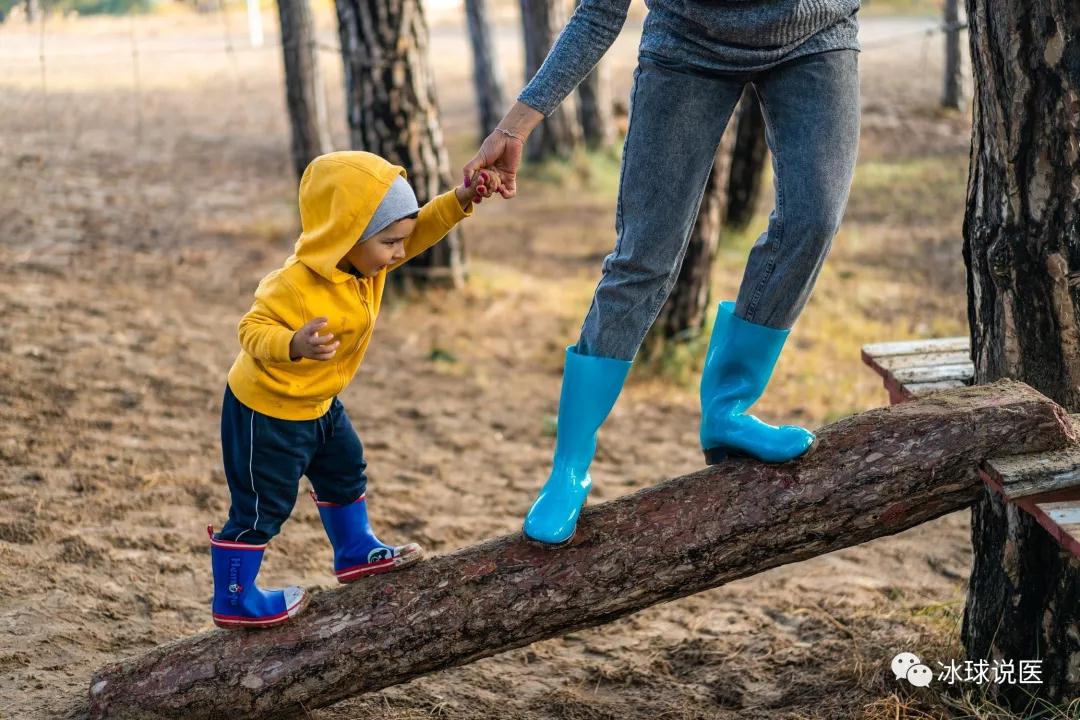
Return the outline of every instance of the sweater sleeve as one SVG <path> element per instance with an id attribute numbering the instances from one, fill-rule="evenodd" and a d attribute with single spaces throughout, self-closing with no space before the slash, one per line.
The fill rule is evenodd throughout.
<path id="1" fill-rule="evenodd" d="M 438 196 L 424 205 L 419 211 L 416 225 L 412 233 L 405 241 L 406 258 L 388 267 L 388 271 L 394 270 L 434 245 L 442 239 L 463 219 L 472 215 L 472 204 L 467 210 L 463 210 L 453 189 Z"/>
<path id="2" fill-rule="evenodd" d="M 630 0 L 582 0 L 557 39 L 540 68 L 520 94 L 517 99 L 548 117 L 558 106 L 594 68 L 619 34 L 626 21 Z"/>
<path id="3" fill-rule="evenodd" d="M 299 297 L 291 285 L 276 272 L 268 275 L 261 281 L 255 293 L 255 300 L 251 308 L 239 322 L 238 332 L 241 348 L 257 360 L 284 363 L 291 362 L 289 347 L 294 331 L 289 323 L 288 318 L 303 318 L 303 313 Z"/>

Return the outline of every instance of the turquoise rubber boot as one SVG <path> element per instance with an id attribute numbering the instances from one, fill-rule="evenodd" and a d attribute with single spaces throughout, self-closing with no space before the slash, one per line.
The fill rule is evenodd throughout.
<path id="1" fill-rule="evenodd" d="M 588 469 L 595 453 L 598 430 L 607 417 L 620 393 L 632 362 L 582 355 L 572 346 L 566 350 L 563 381 L 558 412 L 557 437 L 551 473 L 525 518 L 523 532 L 527 538 L 550 545 L 560 545 L 568 542 L 573 536 L 578 518 L 592 484 Z"/>
<path id="2" fill-rule="evenodd" d="M 776 362 L 790 332 L 749 322 L 734 315 L 735 302 L 721 302 L 712 333 L 700 385 L 700 396 L 702 412 L 700 438 L 707 465 L 716 464 L 729 456 L 748 456 L 767 462 L 784 462 L 806 453 L 815 440 L 814 434 L 803 428 L 791 425 L 772 426 L 745 412 L 761 397 L 769 381 Z"/>

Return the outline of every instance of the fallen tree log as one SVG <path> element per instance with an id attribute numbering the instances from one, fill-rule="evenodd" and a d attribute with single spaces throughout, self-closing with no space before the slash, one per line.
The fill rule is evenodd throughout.
<path id="1" fill-rule="evenodd" d="M 317 595 L 306 613 L 287 626 L 259 632 L 214 631 L 153 649 L 142 656 L 105 667 L 92 677 L 90 696 L 92 718 L 281 719 L 300 712 L 577 629 L 602 624 L 657 603 L 682 597 L 775 567 L 889 535 L 970 505 L 982 489 L 976 466 L 987 457 L 1059 449 L 1078 440 L 1062 408 L 1026 385 L 1005 380 L 993 384 L 946 391 L 920 400 L 862 413 L 820 429 L 817 447 L 797 461 L 776 465 L 736 459 L 585 510 L 571 546 L 549 551 L 514 535 L 493 539 L 394 574 L 378 576 Z"/>

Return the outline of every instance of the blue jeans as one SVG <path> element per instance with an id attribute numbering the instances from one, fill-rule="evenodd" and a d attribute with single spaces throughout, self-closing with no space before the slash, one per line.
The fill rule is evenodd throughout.
<path id="1" fill-rule="evenodd" d="M 362 445 L 339 399 L 335 397 L 330 407 L 322 417 L 313 420 L 295 421 L 273 418 L 243 405 L 226 385 L 221 417 L 221 436 L 224 467 L 231 498 L 228 521 L 217 535 L 218 539 L 255 544 L 266 543 L 277 534 L 294 507 L 301 475 L 307 475 L 319 499 L 339 504 L 350 504 L 365 492 L 367 480 Z"/>
<path id="2" fill-rule="evenodd" d="M 860 118 L 857 51 L 837 50 L 804 56 L 758 73 L 734 74 L 711 73 L 662 58 L 641 54 L 631 93 L 629 125 L 623 153 L 616 218 L 617 243 L 603 263 L 603 273 L 577 343 L 578 353 L 631 361 L 675 284 L 722 134 L 747 83 L 755 87 L 765 120 L 767 141 L 773 157 L 776 201 L 766 230 L 751 249 L 736 302 L 735 314 L 748 321 L 777 329 L 790 329 L 805 306 L 845 211 L 857 154 Z"/>

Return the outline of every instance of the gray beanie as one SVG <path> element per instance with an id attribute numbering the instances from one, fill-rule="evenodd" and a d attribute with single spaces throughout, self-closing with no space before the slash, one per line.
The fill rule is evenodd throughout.
<path id="1" fill-rule="evenodd" d="M 398 175 L 393 182 L 372 217 L 360 238 L 361 243 L 397 221 L 410 216 L 418 212 L 419 206 L 414 191 L 404 177 Z"/>

